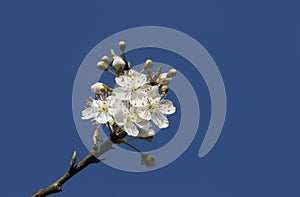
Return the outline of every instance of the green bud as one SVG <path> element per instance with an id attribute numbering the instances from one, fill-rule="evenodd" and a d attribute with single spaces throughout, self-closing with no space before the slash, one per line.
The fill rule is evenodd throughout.
<path id="1" fill-rule="evenodd" d="M 163 85 L 161 88 L 162 93 L 163 92 L 167 92 L 168 90 L 168 86 L 167 85 Z"/>
<path id="2" fill-rule="evenodd" d="M 72 158 L 72 163 L 74 164 L 75 163 L 77 158 L 77 154 L 76 150 L 74 150 Z"/>

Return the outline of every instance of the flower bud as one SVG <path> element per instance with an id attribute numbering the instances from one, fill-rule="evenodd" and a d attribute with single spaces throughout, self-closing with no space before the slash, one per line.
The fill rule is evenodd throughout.
<path id="1" fill-rule="evenodd" d="M 176 69 L 170 69 L 167 74 L 167 78 L 170 78 L 176 75 L 176 71 L 177 73 Z"/>
<path id="2" fill-rule="evenodd" d="M 106 92 L 106 86 L 102 83 L 98 82 L 94 84 L 91 86 L 91 92 L 95 93 L 96 94 L 102 94 Z"/>
<path id="3" fill-rule="evenodd" d="M 159 67 L 155 73 L 154 74 L 154 78 L 158 78 L 161 73 L 162 67 L 163 66 L 159 66 Z"/>
<path id="4" fill-rule="evenodd" d="M 163 92 L 167 92 L 168 90 L 168 86 L 167 85 L 163 85 L 161 88 L 162 93 Z"/>
<path id="5" fill-rule="evenodd" d="M 74 164 L 75 164 L 77 158 L 77 154 L 75 149 L 72 156 L 72 158 L 71 163 Z"/>
<path id="6" fill-rule="evenodd" d="M 144 68 L 147 69 L 149 69 L 153 67 L 153 63 L 152 60 L 148 59 L 147 59 L 144 64 Z"/>
<path id="7" fill-rule="evenodd" d="M 141 130 L 138 135 L 139 139 L 142 139 L 147 141 L 150 142 L 153 140 L 155 135 L 155 131 L 152 129 L 147 129 L 145 130 Z"/>
<path id="8" fill-rule="evenodd" d="M 101 59 L 101 61 L 105 62 L 107 64 L 111 63 L 110 62 L 110 58 L 107 56 L 103 56 Z"/>
<path id="9" fill-rule="evenodd" d="M 114 57 L 113 61 L 112 66 L 117 72 L 121 72 L 124 68 L 126 63 L 125 62 L 120 56 L 114 56 Z"/>
<path id="10" fill-rule="evenodd" d="M 108 65 L 103 61 L 101 61 L 97 63 L 97 66 L 99 70 L 107 70 L 108 69 Z"/>
<path id="11" fill-rule="evenodd" d="M 168 85 L 172 80 L 172 78 L 171 77 L 167 77 L 168 73 L 163 73 L 159 75 L 159 81 L 158 82 L 162 85 Z"/>
<path id="12" fill-rule="evenodd" d="M 141 164 L 148 168 L 152 168 L 156 166 L 156 161 L 155 157 L 151 154 L 142 154 L 141 157 L 142 157 Z"/>
<path id="13" fill-rule="evenodd" d="M 120 41 L 119 43 L 119 47 L 122 53 L 124 53 L 126 48 L 126 42 L 124 41 Z"/>
<path id="14" fill-rule="evenodd" d="M 109 50 L 111 51 L 111 54 L 113 58 L 118 55 L 115 54 L 115 53 L 113 49 Z"/>

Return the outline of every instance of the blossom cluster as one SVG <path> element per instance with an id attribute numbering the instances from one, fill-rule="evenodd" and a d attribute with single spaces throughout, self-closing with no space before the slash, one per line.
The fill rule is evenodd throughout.
<path id="1" fill-rule="evenodd" d="M 112 60 L 107 56 L 102 57 L 100 62 L 97 63 L 97 67 L 101 70 L 106 71 L 115 75 L 115 81 L 118 87 L 112 88 L 101 82 L 97 82 L 91 86 L 91 90 L 95 95 L 95 97 L 91 97 L 91 100 L 87 102 L 88 107 L 82 111 L 82 119 L 86 120 L 88 119 L 98 126 L 105 124 L 111 125 L 116 124 L 118 127 L 123 129 L 128 135 L 138 137 L 145 137 L 154 136 L 155 132 L 152 128 L 152 122 L 160 128 L 165 128 L 169 126 L 167 115 L 173 114 L 176 110 L 176 108 L 171 101 L 166 99 L 169 84 L 176 73 L 176 69 L 171 69 L 165 73 L 161 73 L 162 68 L 161 66 L 154 72 L 151 71 L 154 63 L 150 60 L 146 60 L 143 69 L 140 71 L 131 69 L 129 61 L 127 63 L 124 52 L 126 47 L 126 43 L 121 41 L 119 44 L 122 54 L 117 56 L 113 50 L 111 50 Z"/>

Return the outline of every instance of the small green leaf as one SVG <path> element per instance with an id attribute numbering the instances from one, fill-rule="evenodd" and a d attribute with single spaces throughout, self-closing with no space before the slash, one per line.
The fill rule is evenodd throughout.
<path id="1" fill-rule="evenodd" d="M 76 162 L 77 154 L 76 150 L 74 150 L 72 158 L 72 163 L 75 163 Z"/>

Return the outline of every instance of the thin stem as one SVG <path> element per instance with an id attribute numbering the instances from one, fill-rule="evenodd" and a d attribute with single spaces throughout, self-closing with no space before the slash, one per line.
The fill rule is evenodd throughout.
<path id="1" fill-rule="evenodd" d="M 125 51 L 124 53 L 123 51 L 121 55 L 125 62 L 127 62 L 125 55 Z"/>
<path id="2" fill-rule="evenodd" d="M 134 146 L 128 143 L 127 140 L 123 140 L 122 143 L 123 143 L 135 150 L 141 154 L 143 154 L 141 150 L 140 150 Z"/>
<path id="3" fill-rule="evenodd" d="M 131 141 L 136 140 L 141 138 L 133 137 L 131 138 L 126 139 L 127 141 Z"/>
<path id="4" fill-rule="evenodd" d="M 106 71 L 116 76 L 118 76 L 117 73 L 113 72 L 113 71 L 109 69 Z"/>
<path id="5" fill-rule="evenodd" d="M 145 71 L 145 68 L 141 68 L 143 69 L 139 72 L 142 73 Z"/>
<path id="6" fill-rule="evenodd" d="M 45 197 L 51 194 L 58 193 L 62 191 L 62 187 L 64 183 L 65 183 L 75 175 L 88 166 L 94 163 L 98 163 L 102 161 L 98 159 L 99 156 L 105 153 L 111 149 L 113 149 L 112 144 L 114 143 L 110 140 L 108 140 L 102 144 L 99 148 L 94 149 L 88 153 L 88 155 L 76 165 L 74 167 L 75 162 L 71 162 L 70 167 L 64 175 L 59 178 L 59 179 L 49 186 L 43 189 L 41 189 L 32 195 L 32 197 Z"/>
<path id="7" fill-rule="evenodd" d="M 106 125 L 107 126 L 111 134 L 112 132 L 113 134 L 112 128 L 111 130 L 110 123 L 108 121 Z"/>

